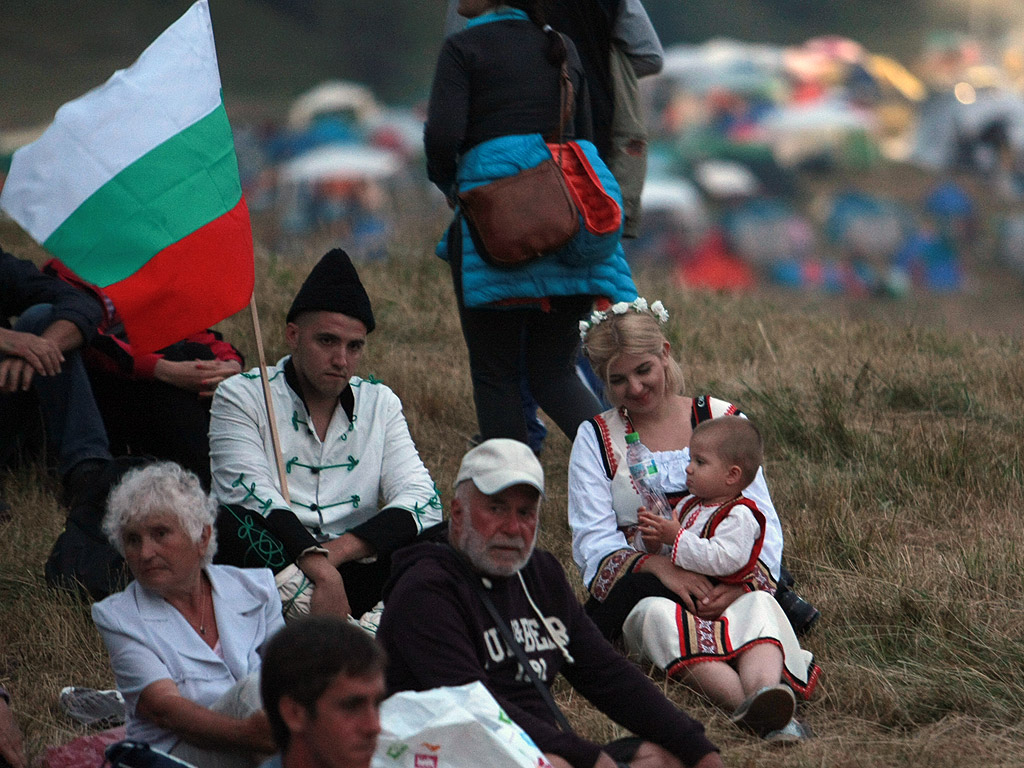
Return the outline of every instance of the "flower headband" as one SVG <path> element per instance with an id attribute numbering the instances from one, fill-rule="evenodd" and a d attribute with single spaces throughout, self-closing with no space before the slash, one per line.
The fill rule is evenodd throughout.
<path id="1" fill-rule="evenodd" d="M 596 310 L 592 312 L 588 320 L 580 320 L 579 327 L 581 340 L 585 340 L 588 332 L 612 315 L 622 315 L 631 310 L 640 314 L 649 314 L 655 317 L 662 325 L 669 320 L 669 314 L 660 300 L 648 305 L 646 298 L 638 297 L 632 302 L 619 302 L 613 305 L 607 310 Z"/>

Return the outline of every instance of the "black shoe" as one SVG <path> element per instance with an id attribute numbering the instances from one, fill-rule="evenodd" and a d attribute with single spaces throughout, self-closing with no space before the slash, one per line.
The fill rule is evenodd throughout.
<path id="1" fill-rule="evenodd" d="M 776 598 L 790 622 L 797 635 L 803 635 L 809 632 L 820 618 L 820 611 L 792 590 L 781 586 L 776 593 Z"/>

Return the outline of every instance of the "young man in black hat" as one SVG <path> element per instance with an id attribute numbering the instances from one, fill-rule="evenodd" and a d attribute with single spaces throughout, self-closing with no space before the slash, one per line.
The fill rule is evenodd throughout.
<path id="1" fill-rule="evenodd" d="M 397 396 L 384 384 L 355 375 L 369 334 L 375 326 L 370 301 L 347 254 L 337 248 L 324 256 L 307 278 L 287 314 L 286 342 L 292 352 L 268 372 L 281 450 L 286 465 L 289 500 L 280 487 L 258 370 L 231 378 L 217 388 L 211 408 L 210 446 L 214 496 L 224 505 L 218 519 L 218 561 L 245 567 L 270 567 L 277 575 L 286 612 L 304 612 L 312 581 L 312 611 L 361 615 L 376 606 L 389 571 L 390 553 L 441 518 L 440 501 L 432 481 L 415 448 Z"/>

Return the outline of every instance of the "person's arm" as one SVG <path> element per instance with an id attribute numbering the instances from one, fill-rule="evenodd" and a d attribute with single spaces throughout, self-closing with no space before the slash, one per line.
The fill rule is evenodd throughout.
<path id="1" fill-rule="evenodd" d="M 67 352 L 82 347 L 85 341 L 85 336 L 79 327 L 69 320 L 65 319 L 56 319 L 40 336 L 50 341 L 62 352 Z"/>
<path id="2" fill-rule="evenodd" d="M 148 646 L 143 640 L 145 636 L 138 613 L 128 595 L 120 594 L 92 606 L 92 616 L 106 646 L 119 691 L 123 694 L 130 712 L 198 745 L 223 748 L 240 748 L 273 751 L 269 730 L 262 714 L 242 720 L 213 712 L 183 696 L 173 678 L 172 672 L 156 650 Z"/>
<path id="3" fill-rule="evenodd" d="M 241 366 L 237 361 L 205 360 L 173 361 L 161 358 L 155 362 L 153 370 L 154 378 L 177 388 L 194 392 L 201 397 L 211 397 L 219 384 L 229 377 L 241 372 Z"/>
<path id="4" fill-rule="evenodd" d="M 9 697 L 5 689 L 0 685 L 0 757 L 8 763 L 11 768 L 28 768 L 23 749 L 23 737 L 19 729 L 9 706 Z"/>
<path id="5" fill-rule="evenodd" d="M 279 489 L 276 463 L 268 446 L 270 429 L 259 380 L 235 381 L 233 388 L 218 387 L 211 405 L 210 440 L 210 458 L 214 497 L 222 504 L 239 504 L 250 509 L 258 509 L 266 517 L 273 510 L 291 510 Z M 282 404 L 274 403 L 279 409 Z"/>
<path id="6" fill-rule="evenodd" d="M 51 275 L 42 273 L 32 262 L 14 257 L 0 249 L 0 307 L 6 316 L 20 315 L 23 311 L 36 304 L 49 304 L 53 306 L 54 321 L 65 321 L 75 326 L 81 335 L 76 346 L 91 340 L 103 319 L 103 308 L 99 301 L 87 292 L 76 288 Z M 75 347 L 61 347 L 65 352 Z"/>
<path id="7" fill-rule="evenodd" d="M 64 360 L 64 352 L 76 349 L 84 343 L 84 337 L 78 327 L 68 320 L 57 319 L 40 335 L 3 329 L 0 335 L 0 352 L 7 356 L 0 362 L 0 391 L 9 392 L 28 389 L 35 375 L 49 376 L 60 373 Z"/>
<path id="8" fill-rule="evenodd" d="M 605 474 L 597 435 L 591 422 L 584 422 L 578 429 L 571 451 L 568 474 L 568 519 L 572 534 L 573 559 L 580 570 L 585 584 L 589 590 L 601 564 L 611 553 L 631 549 L 624 534 L 618 529 L 613 504 L 611 483 Z"/>
<path id="9" fill-rule="evenodd" d="M 662 545 L 673 545 L 681 530 L 681 524 L 676 519 L 669 519 L 647 512 L 642 506 L 638 512 L 638 524 L 641 541 L 646 551 L 652 553 L 661 553 Z"/>
<path id="10" fill-rule="evenodd" d="M 590 99 L 590 92 L 587 84 L 585 72 L 577 50 L 567 35 L 563 35 L 567 48 L 567 61 L 570 72 L 578 73 L 578 77 L 574 82 L 574 96 L 573 135 L 576 140 L 594 141 L 594 130 Z"/>
<path id="11" fill-rule="evenodd" d="M 168 678 L 150 683 L 140 694 L 136 710 L 137 715 L 166 730 L 173 732 L 188 742 L 205 748 L 272 754 L 276 749 L 266 715 L 262 710 L 244 719 L 236 718 L 210 710 L 182 696 L 174 682 Z"/>
<path id="12" fill-rule="evenodd" d="M 761 561 L 766 565 L 774 578 L 778 578 L 780 572 L 783 548 L 783 534 L 779 517 L 771 498 L 764 474 L 763 469 L 759 469 L 754 481 L 744 490 L 743 494 L 754 502 L 765 518 L 766 526 L 765 536 L 760 556 Z"/>
<path id="13" fill-rule="evenodd" d="M 699 618 L 714 620 L 720 617 L 735 600 L 750 591 L 750 588 L 743 584 L 720 583 L 712 587 L 697 604 L 694 612 Z"/>
<path id="14" fill-rule="evenodd" d="M 444 29 L 444 36 L 447 37 L 461 30 L 465 27 L 466 20 L 458 14 L 458 10 L 459 0 L 449 0 L 446 11 L 446 15 Z"/>
<path id="15" fill-rule="evenodd" d="M 612 29 L 613 44 L 618 44 L 629 59 L 638 78 L 655 74 L 661 71 L 664 64 L 664 52 L 657 34 L 640 0 L 622 0 L 619 12 Z"/>
<path id="16" fill-rule="evenodd" d="M 680 529 L 674 543 L 671 556 L 674 563 L 682 568 L 710 576 L 721 577 L 736 573 L 747 564 L 760 533 L 760 527 L 751 510 L 742 505 L 736 505 L 717 527 L 710 538 L 704 538 L 690 530 Z"/>
<path id="17" fill-rule="evenodd" d="M 469 111 L 469 82 L 461 56 L 449 39 L 443 46 L 439 56 L 429 98 L 424 135 L 424 141 L 428 178 L 443 192 L 450 202 L 454 200 L 458 157 L 465 136 Z"/>
<path id="18" fill-rule="evenodd" d="M 642 560 L 634 570 L 639 573 L 650 573 L 658 578 L 665 587 L 678 595 L 685 607 L 692 612 L 697 612 L 700 604 L 707 601 L 712 593 L 713 586 L 706 576 L 685 570 L 674 564 L 669 557 L 662 555 L 651 555 Z"/>
<path id="19" fill-rule="evenodd" d="M 258 382 L 246 380 L 233 388 L 217 387 L 211 407 L 210 448 L 213 495 L 221 504 L 235 504 L 260 511 L 266 518 L 268 528 L 282 543 L 287 553 L 315 586 L 312 599 L 314 612 L 345 616 L 349 613 L 349 604 L 340 575 L 322 552 L 312 551 L 320 546 L 290 508 L 279 491 L 276 464 L 272 464 L 263 436 L 269 429 L 261 391 L 255 394 L 251 387 L 259 387 Z"/>
<path id="20" fill-rule="evenodd" d="M 415 446 L 399 398 L 389 389 L 383 388 L 379 395 L 381 406 L 377 413 L 383 415 L 382 423 L 374 427 L 382 429 L 383 452 L 380 471 L 380 512 L 372 518 L 352 529 L 351 533 L 358 541 L 343 545 L 351 553 L 349 559 L 357 559 L 374 554 L 390 553 L 397 548 L 409 543 L 423 530 L 441 521 L 442 507 L 436 487 Z M 366 549 L 353 549 L 360 541 Z M 362 386 L 380 386 L 364 382 Z"/>

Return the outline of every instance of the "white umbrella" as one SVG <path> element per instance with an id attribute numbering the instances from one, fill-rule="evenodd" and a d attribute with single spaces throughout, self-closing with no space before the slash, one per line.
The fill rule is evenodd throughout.
<path id="1" fill-rule="evenodd" d="M 282 182 L 293 183 L 327 180 L 383 179 L 398 173 L 402 166 L 402 161 L 395 153 L 383 149 L 358 145 L 326 145 L 309 151 L 287 162 L 280 167 L 280 178 Z"/>

